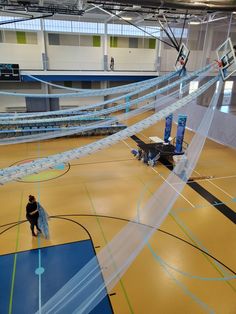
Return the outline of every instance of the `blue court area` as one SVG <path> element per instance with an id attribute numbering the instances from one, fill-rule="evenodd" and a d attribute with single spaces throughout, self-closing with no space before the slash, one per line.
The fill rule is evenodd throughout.
<path id="1" fill-rule="evenodd" d="M 15 277 L 13 272 L 14 264 L 14 254 L 0 256 L 0 314 L 9 313 L 9 306 L 12 302 L 12 313 L 17 314 L 34 314 L 39 308 L 40 298 L 42 305 L 49 299 L 74 275 L 95 255 L 94 249 L 90 240 L 60 245 L 41 249 L 39 255 L 39 250 L 33 250 L 17 253 Z M 93 309 L 92 314 L 108 314 L 113 313 L 108 295 Z M 35 270 L 38 269 L 40 260 L 45 272 L 41 276 L 41 284 L 39 284 L 39 276 L 35 274 Z M 11 287 L 14 279 L 14 287 L 12 301 L 11 300 Z M 102 275 L 97 279 L 102 282 Z"/>

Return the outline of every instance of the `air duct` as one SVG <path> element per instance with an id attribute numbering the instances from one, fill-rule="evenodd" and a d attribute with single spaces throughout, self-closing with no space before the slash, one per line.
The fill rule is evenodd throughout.
<path id="1" fill-rule="evenodd" d="M 196 0 L 195 2 L 191 2 L 186 0 L 185 1 L 169 0 L 166 1 L 164 0 L 120 0 L 116 1 L 110 0 L 103 1 L 99 0 L 98 1 L 94 0 L 95 1 L 86 1 L 89 3 L 109 5 L 118 5 L 118 4 L 122 5 L 131 6 L 135 5 L 136 6 L 140 6 L 143 8 L 152 8 L 169 9 L 173 8 L 174 9 L 199 10 L 216 11 L 227 11 L 229 12 L 236 11 L 236 4 L 233 4 L 233 1 L 227 0 L 215 1 L 217 0 L 207 1 Z"/>

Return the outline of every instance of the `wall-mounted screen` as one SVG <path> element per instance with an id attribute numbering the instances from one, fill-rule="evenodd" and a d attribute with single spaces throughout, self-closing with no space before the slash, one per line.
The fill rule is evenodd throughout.
<path id="1" fill-rule="evenodd" d="M 20 81 L 20 75 L 19 64 L 0 64 L 0 81 Z"/>

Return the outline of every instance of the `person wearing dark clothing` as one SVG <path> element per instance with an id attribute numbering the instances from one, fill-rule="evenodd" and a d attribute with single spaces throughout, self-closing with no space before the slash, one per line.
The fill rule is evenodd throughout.
<path id="1" fill-rule="evenodd" d="M 114 59 L 115 58 L 111 57 L 110 64 L 110 68 L 113 72 L 114 70 Z"/>
<path id="2" fill-rule="evenodd" d="M 34 231 L 34 225 L 38 231 L 41 232 L 41 231 L 38 226 L 38 221 L 39 215 L 37 203 L 35 197 L 31 195 L 29 195 L 29 201 L 26 207 L 26 217 L 30 224 L 30 227 L 32 232 L 32 236 L 37 236 Z"/>

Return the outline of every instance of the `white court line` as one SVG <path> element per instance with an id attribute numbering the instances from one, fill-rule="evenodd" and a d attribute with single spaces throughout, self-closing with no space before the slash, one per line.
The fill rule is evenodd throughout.
<path id="1" fill-rule="evenodd" d="M 177 192 L 180 196 L 194 208 L 195 208 L 195 205 L 194 205 L 181 193 L 176 190 L 174 186 L 167 181 L 157 170 L 152 167 L 150 168 L 159 175 L 163 180 Z"/>
<path id="2" fill-rule="evenodd" d="M 152 167 L 150 168 L 155 172 L 168 184 L 177 192 L 180 196 L 194 208 L 195 208 L 195 205 L 194 205 L 182 194 L 177 191 L 173 185 L 166 181 L 166 180 L 157 170 Z M 122 142 L 127 146 L 130 148 L 131 148 L 128 143 L 127 143 L 123 140 Z"/>
<path id="3" fill-rule="evenodd" d="M 131 149 L 133 148 L 127 143 L 123 140 L 122 141 L 125 145 Z"/>
<path id="4" fill-rule="evenodd" d="M 219 177 L 215 177 L 208 179 L 204 178 L 206 179 L 197 179 L 196 177 L 197 182 L 203 182 L 208 180 L 210 181 L 222 179 L 227 179 L 236 178 L 236 175 L 231 175 L 233 176 L 225 176 Z M 173 183 L 176 185 L 180 184 L 182 183 Z M 194 169 L 193 172 L 196 172 Z"/>
<path id="5" fill-rule="evenodd" d="M 204 179 L 202 180 L 198 180 L 201 181 L 207 181 L 214 186 L 220 190 L 232 199 L 233 198 L 235 198 L 217 185 L 215 183 L 211 182 L 212 181 L 208 179 Z M 148 139 L 148 137 L 142 133 L 140 133 L 140 134 Z M 199 175 L 201 175 L 200 173 L 195 170 L 192 170 Z M 226 178 L 230 178 L 228 177 L 221 177 L 221 179 Z M 229 176 L 232 177 L 236 177 L 234 176 Z M 213 177 L 212 179 L 214 179 Z M 219 179 L 218 177 L 217 179 Z"/>
<path id="6" fill-rule="evenodd" d="M 142 133 L 138 133 L 147 139 L 150 140 L 149 137 L 148 137 L 144 134 Z"/>
<path id="7" fill-rule="evenodd" d="M 214 186 L 220 190 L 232 199 L 233 198 L 235 198 L 217 185 L 210 180 L 214 180 L 214 179 L 214 178 L 211 179 L 207 179 L 197 180 L 200 181 L 207 181 Z M 215 179 L 219 179 L 230 178 L 236 177 L 236 175 L 232 176 L 224 177 L 220 177 L 216 178 Z M 142 133 L 139 133 L 143 136 L 148 139 L 148 137 Z M 198 173 L 196 170 L 192 170 L 199 175 L 200 175 L 202 174 Z"/>
<path id="8" fill-rule="evenodd" d="M 210 179 L 206 179 L 207 183 L 208 182 L 217 188 L 228 196 L 232 199 L 234 197 L 228 193 L 217 185 L 209 180 Z M 193 171 L 195 172 L 199 175 L 202 175 L 200 173 L 195 170 Z"/>

